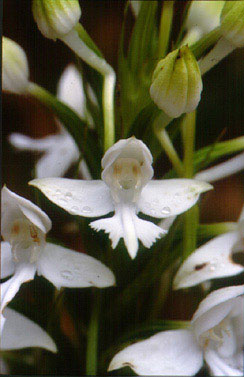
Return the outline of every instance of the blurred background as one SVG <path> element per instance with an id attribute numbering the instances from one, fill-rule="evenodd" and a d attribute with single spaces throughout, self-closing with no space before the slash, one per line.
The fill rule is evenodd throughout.
<path id="1" fill-rule="evenodd" d="M 199 148 L 214 142 L 222 135 L 221 141 L 244 135 L 244 49 L 236 49 L 232 54 L 206 74 L 203 81 L 204 87 L 197 117 L 197 136 L 196 147 Z M 35 162 L 39 156 L 32 153 L 15 151 L 9 144 L 7 138 L 11 132 L 18 132 L 37 138 L 56 132 L 56 126 L 53 115 L 36 101 L 31 98 L 4 93 L 2 97 L 3 145 L 3 156 L 2 183 L 7 185 L 9 189 L 27 198 L 34 200 L 33 189 L 29 188 L 27 183 L 32 177 Z M 30 79 L 55 94 L 58 80 L 63 70 L 69 62 L 75 62 L 75 58 L 72 52 L 60 41 L 55 42 L 44 38 L 37 28 L 32 16 L 30 0 L 3 0 L 3 35 L 14 40 L 24 48 L 28 58 L 30 70 Z M 117 51 L 123 16 L 125 1 L 93 0 L 80 0 L 82 11 L 81 22 L 91 37 L 103 53 L 107 60 L 117 70 Z M 241 173 L 213 184 L 215 190 L 205 194 L 201 202 L 201 222 L 236 221 L 244 201 L 244 175 Z M 64 311 L 61 326 L 63 330 L 63 351 L 67 352 L 66 362 L 70 359 L 74 370 L 70 371 L 70 366 L 58 360 L 54 374 L 74 374 L 78 373 L 79 356 L 72 354 L 70 343 L 75 344 L 79 343 L 77 332 L 82 332 L 82 323 L 76 330 L 68 313 Z M 178 292 L 169 297 L 163 313 L 163 318 L 184 319 L 189 319 L 195 308 L 192 307 L 192 296 L 187 293 Z M 23 292 L 16 299 L 23 298 L 32 305 L 31 314 L 33 318 L 37 317 L 36 311 L 41 301 L 44 305 L 42 317 L 35 318 L 41 323 L 45 323 L 45 306 L 49 306 L 48 299 L 51 287 L 45 287 L 38 281 L 31 289 L 23 288 Z M 73 236 L 71 231 L 60 235 L 58 212 L 55 212 L 54 234 L 69 246 L 78 251 L 84 251 L 83 241 L 80 235 Z M 185 2 L 176 2 L 175 16 L 176 20 L 181 18 Z M 162 176 L 170 166 L 166 157 L 162 162 Z M 38 351 L 32 351 L 36 361 L 39 357 Z M 74 293 L 69 299 L 74 301 L 79 293 Z M 20 373 L 22 367 L 18 366 L 14 369 Z M 30 316 L 28 310 L 24 308 L 21 310 Z M 133 17 L 131 14 L 131 23 L 128 28 L 133 25 Z M 88 293 L 82 293 L 84 301 Z M 38 283 L 41 288 L 38 292 Z M 58 366 L 59 361 L 63 367 Z"/>

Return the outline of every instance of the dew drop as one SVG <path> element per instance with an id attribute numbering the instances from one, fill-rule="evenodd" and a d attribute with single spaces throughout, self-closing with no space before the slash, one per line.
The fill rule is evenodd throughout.
<path id="1" fill-rule="evenodd" d="M 64 198 L 60 198 L 59 201 L 61 203 L 67 203 L 67 200 Z"/>
<path id="2" fill-rule="evenodd" d="M 57 195 L 60 195 L 61 194 L 61 190 L 57 189 L 56 192 Z"/>
<path id="3" fill-rule="evenodd" d="M 85 213 L 91 213 L 92 211 L 92 209 L 90 207 L 86 206 L 85 205 L 82 209 L 82 212 Z"/>
<path id="4" fill-rule="evenodd" d="M 72 193 L 71 192 L 67 192 L 65 195 L 66 198 L 68 199 L 72 198 Z"/>
<path id="5" fill-rule="evenodd" d="M 76 206 L 72 206 L 71 209 L 73 211 L 78 211 L 80 209 Z"/>
<path id="6" fill-rule="evenodd" d="M 73 278 L 73 273 L 71 271 L 67 270 L 64 270 L 60 272 L 61 276 L 61 277 L 67 280 L 72 280 Z"/>
<path id="7" fill-rule="evenodd" d="M 171 211 L 169 207 L 163 207 L 161 211 L 161 214 L 166 215 L 170 214 Z"/>

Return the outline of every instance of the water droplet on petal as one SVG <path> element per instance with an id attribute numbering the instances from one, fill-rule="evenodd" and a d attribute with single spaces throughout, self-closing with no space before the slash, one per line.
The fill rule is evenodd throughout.
<path id="1" fill-rule="evenodd" d="M 57 189 L 56 192 L 57 195 L 61 194 L 61 190 Z"/>
<path id="2" fill-rule="evenodd" d="M 67 192 L 65 195 L 66 198 L 68 199 L 72 198 L 72 193 L 71 192 Z"/>
<path id="3" fill-rule="evenodd" d="M 73 278 L 73 273 L 71 271 L 67 270 L 64 270 L 60 272 L 61 276 L 61 277 L 67 280 L 72 280 Z"/>
<path id="4" fill-rule="evenodd" d="M 161 211 L 161 214 L 165 215 L 169 215 L 171 211 L 169 207 L 163 207 Z"/>
<path id="5" fill-rule="evenodd" d="M 59 201 L 61 203 L 67 203 L 67 200 L 64 198 L 60 198 Z"/>
<path id="6" fill-rule="evenodd" d="M 72 206 L 71 209 L 73 211 L 78 211 L 80 209 L 76 206 Z"/>
<path id="7" fill-rule="evenodd" d="M 91 213 L 92 211 L 92 209 L 90 207 L 86 206 L 85 205 L 82 209 L 82 212 L 85 213 Z"/>

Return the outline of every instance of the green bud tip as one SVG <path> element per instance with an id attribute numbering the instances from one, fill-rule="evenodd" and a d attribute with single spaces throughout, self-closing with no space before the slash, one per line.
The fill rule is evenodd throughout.
<path id="1" fill-rule="evenodd" d="M 80 6 L 78 0 L 33 0 L 32 6 L 33 16 L 41 33 L 46 37 L 55 40 L 69 33 L 75 26 L 78 22 L 81 16 L 81 11 Z"/>
<path id="2" fill-rule="evenodd" d="M 194 111 L 198 104 L 199 103 L 202 89 L 202 82 L 201 75 L 198 64 L 193 54 L 187 45 L 170 53 L 163 59 L 158 64 L 153 74 L 152 83 L 150 90 L 150 94 L 152 99 L 160 109 L 164 111 L 169 117 L 177 118 L 183 114 Z"/>
<path id="3" fill-rule="evenodd" d="M 29 71 L 27 58 L 25 53 L 23 49 L 15 42 L 8 38 L 3 37 L 2 42 L 2 90 L 10 92 L 20 94 L 24 93 L 29 83 Z"/>

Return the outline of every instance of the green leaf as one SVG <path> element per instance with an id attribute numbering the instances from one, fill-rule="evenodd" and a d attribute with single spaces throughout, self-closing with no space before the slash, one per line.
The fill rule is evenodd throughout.
<path id="1" fill-rule="evenodd" d="M 131 36 L 127 54 L 124 53 L 124 47 L 125 33 L 127 22 L 128 6 L 126 7 L 119 48 L 119 61 L 118 59 L 119 75 L 118 77 L 120 89 L 120 96 L 121 114 L 124 132 L 126 135 L 133 121 L 137 115 L 143 108 L 151 103 L 149 92 L 149 88 L 151 83 L 151 75 L 157 61 L 157 42 L 158 38 L 157 34 L 156 21 L 157 1 L 146 1 L 141 3 L 141 6 L 139 14 L 135 22 L 134 28 Z"/>
<path id="2" fill-rule="evenodd" d="M 81 153 L 85 159 L 94 178 L 100 177 L 100 163 L 102 155 L 98 147 L 94 141 L 94 136 L 88 128 L 87 124 L 71 109 L 65 104 L 60 101 L 53 95 L 44 89 L 39 86 L 35 84 L 31 84 L 28 90 L 29 94 L 33 96 L 46 106 L 53 111 L 74 139 Z"/>
<path id="3" fill-rule="evenodd" d="M 194 153 L 194 174 L 203 169 L 208 167 L 212 163 L 221 158 L 244 150 L 244 136 L 242 136 L 237 138 L 230 140 L 213 144 L 205 147 L 199 150 Z M 177 176 L 176 172 L 173 169 L 165 174 L 163 178 L 172 178 Z"/>
<path id="4" fill-rule="evenodd" d="M 166 320 L 158 320 L 151 322 L 142 324 L 123 335 L 122 336 L 119 340 L 119 343 L 122 343 L 130 341 L 130 342 L 141 339 L 149 337 L 159 332 L 163 331 L 188 328 L 190 325 L 190 321 L 167 320 Z"/>

